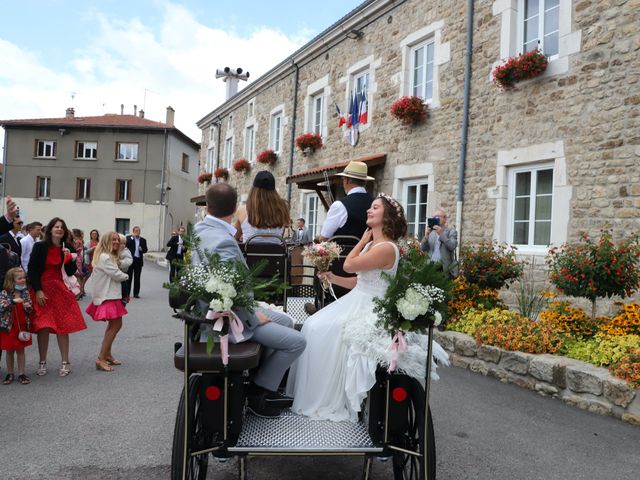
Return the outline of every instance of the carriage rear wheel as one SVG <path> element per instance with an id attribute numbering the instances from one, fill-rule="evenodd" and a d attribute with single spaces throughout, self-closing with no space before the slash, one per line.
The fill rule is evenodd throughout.
<path id="1" fill-rule="evenodd" d="M 201 380 L 201 376 L 192 376 L 189 380 L 188 399 L 189 413 L 189 428 L 187 433 L 188 443 L 187 455 L 188 459 L 185 478 L 189 480 L 206 480 L 209 455 L 208 453 L 190 457 L 189 452 L 194 451 L 209 444 L 210 438 L 203 429 L 200 417 L 201 413 L 201 407 L 198 393 Z M 183 389 L 178 408 L 174 432 L 172 453 L 171 480 L 182 480 L 182 473 L 185 449 L 184 441 L 185 425 L 185 393 Z"/>
<path id="2" fill-rule="evenodd" d="M 407 413 L 407 430 L 398 438 L 394 439 L 394 445 L 408 451 L 419 453 L 421 456 L 394 450 L 392 462 L 393 466 L 394 480 L 436 480 L 436 458 L 435 437 L 430 409 L 427 409 L 428 419 L 427 433 L 425 438 L 424 407 L 424 390 L 417 380 L 412 380 L 410 391 L 410 403 Z"/>

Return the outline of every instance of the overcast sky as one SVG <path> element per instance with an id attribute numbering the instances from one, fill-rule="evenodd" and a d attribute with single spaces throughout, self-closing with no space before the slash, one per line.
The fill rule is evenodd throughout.
<path id="1" fill-rule="evenodd" d="M 214 78 L 216 68 L 241 67 L 251 73 L 250 80 L 257 78 L 316 35 L 360 4 L 364 0 L 324 0 L 311 8 L 305 0 L 251 0 L 239 1 L 201 0 L 84 0 L 24 0 L 3 3 L 0 18 L 0 119 L 41 118 L 63 117 L 67 107 L 74 106 L 77 116 L 90 116 L 120 112 L 120 104 L 125 104 L 125 113 L 133 114 L 133 105 L 144 108 L 148 119 L 164 121 L 167 105 L 174 106 L 176 126 L 199 143 L 201 134 L 194 123 L 224 101 L 224 83 Z M 0 129 L 0 146 L 2 146 L 4 129 Z"/>

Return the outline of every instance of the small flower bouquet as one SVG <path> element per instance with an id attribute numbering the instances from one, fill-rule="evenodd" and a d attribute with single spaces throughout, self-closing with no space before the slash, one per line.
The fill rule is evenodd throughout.
<path id="1" fill-rule="evenodd" d="M 227 168 L 219 167 L 215 169 L 214 174 L 215 178 L 221 179 L 220 178 L 227 180 L 229 176 L 229 172 Z"/>
<path id="2" fill-rule="evenodd" d="M 233 164 L 233 169 L 237 172 L 247 172 L 251 169 L 251 165 L 246 159 L 242 158 L 239 159 L 234 161 Z"/>
<path id="3" fill-rule="evenodd" d="M 273 150 L 269 149 L 263 151 L 258 154 L 256 158 L 258 162 L 265 164 L 272 165 L 276 162 L 278 157 L 276 153 Z"/>
<path id="4" fill-rule="evenodd" d="M 548 65 L 548 59 L 541 50 L 536 49 L 513 57 L 508 58 L 504 64 L 497 67 L 493 70 L 493 80 L 496 85 L 503 89 L 509 89 L 513 88 L 515 84 L 523 80 L 534 78 L 544 73 Z"/>
<path id="5" fill-rule="evenodd" d="M 328 272 L 334 260 L 338 258 L 342 250 L 342 248 L 335 242 L 325 241 L 327 242 L 313 243 L 304 247 L 302 254 L 303 257 L 321 273 Z M 323 281 L 323 288 L 329 289 L 329 281 Z"/>
<path id="6" fill-rule="evenodd" d="M 392 106 L 390 110 L 390 115 L 404 124 L 409 125 L 417 125 L 425 120 L 428 114 L 428 106 L 421 97 L 415 96 L 405 96 L 396 101 Z"/>
<path id="7" fill-rule="evenodd" d="M 420 242 L 414 237 L 403 237 L 397 240 L 397 244 L 399 249 L 400 256 L 403 257 L 407 256 L 411 251 L 416 251 L 418 255 L 422 256 L 425 254 L 422 250 Z"/>
<path id="8" fill-rule="evenodd" d="M 323 147 L 323 143 L 321 135 L 316 133 L 306 133 L 297 137 L 295 141 L 296 146 L 303 152 L 310 152 L 312 153 L 319 149 Z"/>
<path id="9" fill-rule="evenodd" d="M 200 174 L 197 178 L 197 180 L 199 184 L 210 183 L 214 175 L 210 172 L 205 172 Z"/>

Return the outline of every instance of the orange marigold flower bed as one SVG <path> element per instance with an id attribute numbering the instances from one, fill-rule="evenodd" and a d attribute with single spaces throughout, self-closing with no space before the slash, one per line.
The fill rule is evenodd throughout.
<path id="1" fill-rule="evenodd" d="M 602 326 L 601 329 L 604 333 L 611 335 L 628 335 L 633 334 L 640 335 L 640 303 L 632 302 L 624 305 L 616 316 Z"/>

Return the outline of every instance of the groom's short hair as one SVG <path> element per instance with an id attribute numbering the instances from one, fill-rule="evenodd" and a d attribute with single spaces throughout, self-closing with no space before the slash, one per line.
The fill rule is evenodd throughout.
<path id="1" fill-rule="evenodd" d="M 227 183 L 218 183 L 210 186 L 206 192 L 206 201 L 208 213 L 215 217 L 221 218 L 231 215 L 235 212 L 237 204 L 237 191 Z"/>

